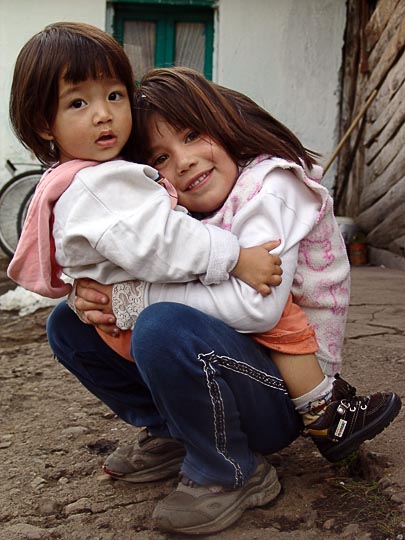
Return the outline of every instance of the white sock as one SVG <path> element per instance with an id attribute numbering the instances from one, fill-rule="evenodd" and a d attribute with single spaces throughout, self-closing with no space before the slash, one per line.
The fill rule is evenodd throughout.
<path id="1" fill-rule="evenodd" d="M 324 379 L 314 388 L 304 395 L 292 399 L 295 408 L 299 414 L 303 415 L 304 424 L 310 423 L 316 419 L 320 414 L 311 414 L 311 410 L 319 407 L 329 401 L 332 395 L 334 377 L 329 377 L 325 375 Z"/>

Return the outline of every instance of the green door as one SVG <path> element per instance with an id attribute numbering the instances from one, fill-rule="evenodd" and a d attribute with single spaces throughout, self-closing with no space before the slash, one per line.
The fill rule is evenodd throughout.
<path id="1" fill-rule="evenodd" d="M 213 2 L 204 1 L 200 2 L 181 0 L 177 2 L 171 0 L 170 4 L 159 2 L 117 2 L 113 3 L 114 11 L 114 36 L 123 46 L 130 59 L 134 69 L 136 78 L 140 79 L 147 70 L 153 67 L 167 67 L 175 65 L 187 66 L 197 70 L 204 74 L 208 79 L 212 79 L 213 35 L 213 25 L 214 11 L 212 6 Z"/>

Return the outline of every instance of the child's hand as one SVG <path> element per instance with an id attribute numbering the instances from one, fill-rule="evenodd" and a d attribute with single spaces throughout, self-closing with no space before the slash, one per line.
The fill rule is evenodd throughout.
<path id="1" fill-rule="evenodd" d="M 281 275 L 282 275 L 281 260 L 277 255 L 270 254 L 269 252 L 280 244 L 280 240 L 268 242 L 259 246 L 247 248 L 241 248 L 238 262 L 232 272 L 232 275 L 242 280 L 253 288 L 263 296 L 271 295 L 271 287 L 279 286 L 282 280 Z"/>
<path id="2" fill-rule="evenodd" d="M 92 324 L 102 331 L 113 336 L 119 334 L 119 330 L 115 325 L 115 318 L 112 312 L 111 299 L 111 285 L 103 285 L 91 279 L 79 279 L 76 283 L 76 294 L 75 305 L 76 311 L 80 312 L 81 318 L 85 322 Z"/>

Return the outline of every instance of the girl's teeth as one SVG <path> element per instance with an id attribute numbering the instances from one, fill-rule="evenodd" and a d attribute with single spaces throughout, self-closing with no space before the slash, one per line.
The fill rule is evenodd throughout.
<path id="1" fill-rule="evenodd" d="M 201 176 L 195 181 L 191 184 L 190 185 L 188 189 L 190 189 L 194 187 L 203 181 L 207 176 L 207 174 L 204 174 Z"/>

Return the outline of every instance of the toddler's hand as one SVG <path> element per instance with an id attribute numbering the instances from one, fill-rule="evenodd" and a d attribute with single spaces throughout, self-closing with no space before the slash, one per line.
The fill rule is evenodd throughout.
<path id="1" fill-rule="evenodd" d="M 263 296 L 271 295 L 271 288 L 280 285 L 282 280 L 281 258 L 268 252 L 274 249 L 280 244 L 280 240 L 275 240 L 258 246 L 247 248 L 241 248 L 238 262 L 232 272 L 232 275 L 242 280 L 253 288 Z"/>

